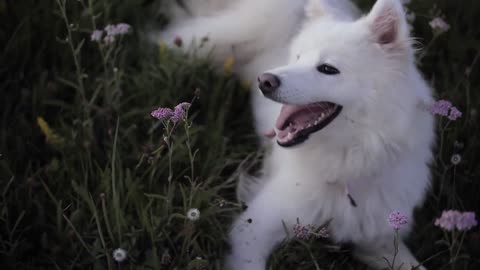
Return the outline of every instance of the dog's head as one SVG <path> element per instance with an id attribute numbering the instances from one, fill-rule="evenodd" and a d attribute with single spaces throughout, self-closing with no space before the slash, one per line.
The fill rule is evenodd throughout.
<path id="1" fill-rule="evenodd" d="M 414 65 L 414 53 L 402 4 L 395 0 L 378 0 L 368 15 L 357 20 L 348 20 L 331 17 L 327 18 L 320 12 L 307 12 L 310 17 L 302 30 L 292 43 L 290 60 L 288 65 L 267 71 L 259 76 L 259 86 L 265 97 L 284 104 L 275 126 L 278 144 L 285 147 L 297 145 L 313 138 L 324 141 L 334 138 L 344 144 L 348 144 L 357 133 L 352 133 L 352 127 L 359 131 L 392 132 L 408 130 L 409 118 L 414 117 L 412 111 L 417 104 L 419 95 L 429 95 L 409 86 L 421 83 L 422 89 L 426 88 Z"/>

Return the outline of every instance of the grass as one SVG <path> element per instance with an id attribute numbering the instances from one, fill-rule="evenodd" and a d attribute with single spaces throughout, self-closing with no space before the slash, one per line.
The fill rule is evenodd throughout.
<path id="1" fill-rule="evenodd" d="M 3 269 L 222 269 L 222 258 L 228 251 L 226 236 L 231 219 L 243 208 L 235 199 L 235 178 L 239 165 L 256 159 L 257 145 L 249 109 L 249 91 L 232 75 L 216 71 L 206 59 L 198 59 L 145 42 L 143 32 L 152 25 L 163 25 L 167 20 L 161 13 L 162 1 L 66 0 L 42 1 L 26 0 L 22 1 L 0 0 L 0 120 L 0 259 Z M 435 90 L 436 97 L 450 100 L 464 113 L 460 120 L 448 123 L 446 119 L 439 119 L 436 158 L 432 165 L 433 183 L 426 202 L 416 213 L 415 227 L 408 244 L 429 269 L 480 269 L 480 232 L 477 228 L 465 234 L 463 242 L 447 243 L 448 235 L 432 224 L 445 208 L 480 212 L 480 142 L 479 138 L 480 36 L 479 1 L 415 0 L 408 7 L 415 13 L 414 32 L 424 46 L 418 64 Z M 270 269 L 366 269 L 349 255 L 352 248 L 317 240 L 296 241 L 281 247 L 271 258 Z M 189 113 L 189 126 L 179 125 L 165 143 L 163 125 L 149 116 L 150 111 L 159 106 L 170 106 L 195 99 Z M 92 29 L 127 21 L 134 29 L 111 46 L 101 46 L 89 40 Z M 433 34 L 428 22 L 440 13 L 451 26 L 448 32 L 438 35 Z M 120 264 L 113 260 L 112 251 L 123 247 L 129 258 Z M 190 208 L 199 208 L 202 217 L 194 223 L 184 217 Z M 462 160 L 457 166 L 450 163 L 453 154 L 461 154 Z M 359 1 L 367 10 L 373 1 Z M 39 117 L 45 120 L 42 131 L 37 122 Z"/>

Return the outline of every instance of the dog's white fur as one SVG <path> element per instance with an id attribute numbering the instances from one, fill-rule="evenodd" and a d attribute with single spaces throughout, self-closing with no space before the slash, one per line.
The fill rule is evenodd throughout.
<path id="1" fill-rule="evenodd" d="M 391 262 L 394 255 L 394 232 L 387 220 L 389 213 L 395 210 L 405 213 L 409 220 L 407 227 L 400 230 L 402 237 L 408 233 L 413 222 L 412 210 L 423 201 L 429 180 L 428 164 L 432 156 L 431 146 L 434 139 L 433 118 L 418 105 L 432 100 L 430 90 L 414 64 L 414 54 L 402 5 L 398 0 L 378 0 L 368 15 L 359 18 L 358 11 L 348 1 L 322 0 L 238 0 L 227 4 L 206 14 L 177 22 L 160 36 L 170 42 L 177 34 L 187 44 L 197 38 L 208 36 L 209 40 L 200 53 L 210 53 L 214 61 L 220 63 L 231 54 L 237 58 L 236 71 L 245 78 L 253 81 L 258 75 L 267 70 L 280 78 L 282 83 L 274 97 L 278 102 L 301 105 L 322 101 L 330 101 L 344 106 L 342 112 L 330 125 L 312 135 L 306 142 L 291 148 L 283 148 L 274 143 L 266 143 L 272 147 L 264 164 L 266 169 L 255 188 L 247 187 L 239 194 L 247 200 L 248 209 L 234 222 L 231 233 L 232 254 L 226 260 L 229 270 L 264 270 L 269 253 L 286 238 L 285 229 L 292 230 L 298 219 L 303 224 L 320 225 L 330 220 L 329 228 L 333 241 L 355 243 L 357 257 L 378 270 L 387 267 L 384 257 Z M 260 96 L 255 85 L 252 104 L 259 136 L 273 127 L 281 105 Z M 407 270 L 419 264 L 404 244 L 400 242 L 395 264 Z M 321 74 L 315 68 L 322 63 L 332 64 L 340 70 L 340 74 L 333 76 Z M 354 208 L 347 197 L 347 189 L 358 205 Z"/>

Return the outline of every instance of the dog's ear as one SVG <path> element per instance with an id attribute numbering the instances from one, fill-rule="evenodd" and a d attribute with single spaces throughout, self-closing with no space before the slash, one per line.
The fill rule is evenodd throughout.
<path id="1" fill-rule="evenodd" d="M 377 0 L 377 1 L 369 14 L 368 14 L 366 19 L 373 37 L 377 43 L 390 49 L 401 47 L 406 44 L 404 42 L 409 40 L 408 25 L 407 26 L 406 16 L 401 3 L 399 0 Z"/>

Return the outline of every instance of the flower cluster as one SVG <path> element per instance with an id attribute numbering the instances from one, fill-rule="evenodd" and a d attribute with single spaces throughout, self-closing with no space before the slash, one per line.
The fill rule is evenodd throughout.
<path id="1" fill-rule="evenodd" d="M 427 110 L 431 113 L 435 115 L 438 115 L 447 117 L 451 120 L 454 121 L 461 117 L 463 115 L 462 114 L 456 107 L 452 106 L 452 102 L 445 100 L 439 100 L 427 107 Z"/>
<path id="2" fill-rule="evenodd" d="M 172 109 L 165 107 L 161 107 L 151 112 L 151 116 L 162 121 L 171 121 L 174 123 L 176 123 L 182 120 L 186 115 L 192 103 L 184 102 L 177 105 Z"/>
<path id="3" fill-rule="evenodd" d="M 296 223 L 293 229 L 293 232 L 295 237 L 303 240 L 308 240 L 311 236 L 312 227 L 309 225 L 306 226 Z"/>
<path id="4" fill-rule="evenodd" d="M 450 25 L 446 22 L 440 17 L 436 17 L 431 21 L 429 23 L 430 26 L 435 33 L 440 34 L 444 32 L 446 32 L 450 29 Z"/>
<path id="5" fill-rule="evenodd" d="M 392 227 L 396 230 L 398 230 L 405 226 L 408 222 L 406 215 L 398 211 L 391 212 L 388 218 L 388 221 Z"/>
<path id="6" fill-rule="evenodd" d="M 474 227 L 478 225 L 475 214 L 474 212 L 460 212 L 456 210 L 447 210 L 443 211 L 441 217 L 436 219 L 434 224 L 444 230 L 449 231 L 456 229 L 460 231 L 467 231 Z"/>
<path id="7" fill-rule="evenodd" d="M 104 44 L 110 44 L 114 42 L 115 41 L 117 36 L 119 36 L 124 35 L 130 32 L 131 26 L 128 24 L 124 23 L 120 23 L 115 25 L 110 24 L 105 27 L 104 30 L 94 30 L 91 34 L 90 39 L 91 37 L 91 41 L 97 42 L 101 42 L 103 37 Z"/>
<path id="8" fill-rule="evenodd" d="M 329 233 L 327 227 L 323 227 L 316 232 L 315 233 L 315 228 L 311 225 L 303 225 L 299 223 L 298 223 L 294 225 L 293 230 L 294 236 L 299 239 L 304 240 L 308 240 L 313 236 L 315 236 L 319 238 L 327 238 L 329 237 Z"/>

